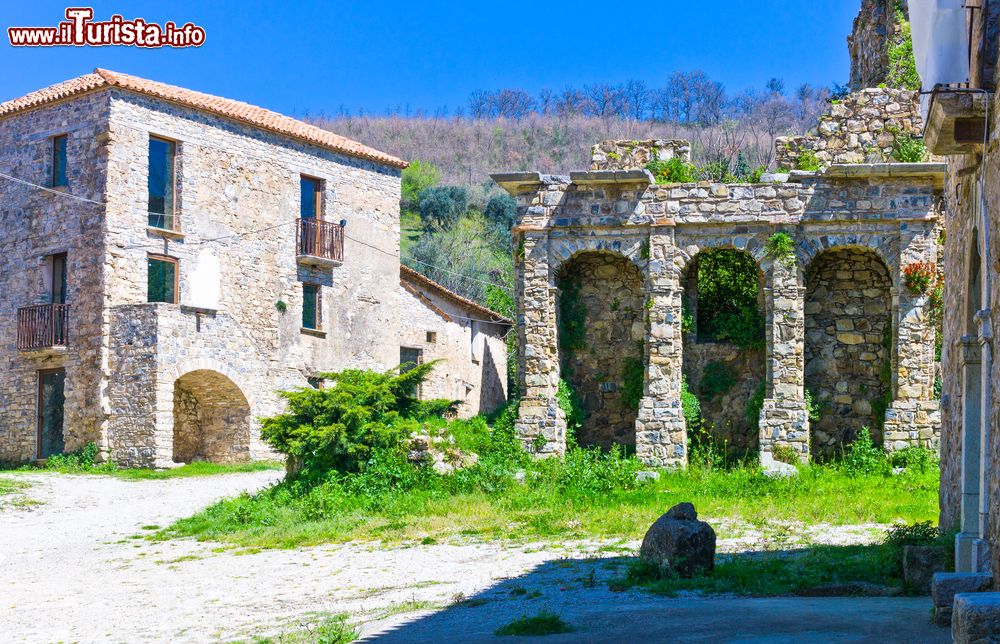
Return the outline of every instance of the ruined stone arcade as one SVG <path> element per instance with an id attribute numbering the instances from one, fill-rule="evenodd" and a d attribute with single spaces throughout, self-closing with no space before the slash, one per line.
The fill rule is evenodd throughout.
<path id="1" fill-rule="evenodd" d="M 555 395 L 561 375 L 560 301 L 568 264 L 592 265 L 581 274 L 619 280 L 634 270 L 642 285 L 637 297 L 623 298 L 621 283 L 607 306 L 627 328 L 614 330 L 605 319 L 596 328 L 605 330 L 592 359 L 604 365 L 597 385 L 575 382 L 584 397 L 598 389 L 605 394 L 623 389 L 624 359 L 641 344 L 643 383 L 633 434 L 613 425 L 625 418 L 620 410 L 601 417 L 596 444 L 634 442 L 638 458 L 654 466 L 686 466 L 687 434 L 681 403 L 683 361 L 682 302 L 691 261 L 702 251 L 729 247 L 749 253 L 760 269 L 765 327 L 765 394 L 756 443 L 763 463 L 792 450 L 799 459 L 829 455 L 867 425 L 890 451 L 910 445 L 937 446 L 939 431 L 938 401 L 934 400 L 934 335 L 926 296 L 913 296 L 903 285 L 903 268 L 914 262 L 936 262 L 944 168 L 937 164 L 870 164 L 834 165 L 821 172 L 793 172 L 787 180 L 764 184 L 656 184 L 647 169 L 605 169 L 596 160 L 592 170 L 563 176 L 517 173 L 494 175 L 496 181 L 518 199 L 519 219 L 515 231 L 516 301 L 522 398 L 517 428 L 525 445 L 543 455 L 564 452 L 566 425 Z M 794 261 L 768 256 L 767 241 L 777 232 L 787 232 L 795 242 Z M 810 424 L 805 394 L 809 385 L 825 410 L 820 421 Z M 636 146 L 670 146 L 676 142 L 632 142 Z M 634 324 L 621 314 L 630 308 L 635 314 Z"/>

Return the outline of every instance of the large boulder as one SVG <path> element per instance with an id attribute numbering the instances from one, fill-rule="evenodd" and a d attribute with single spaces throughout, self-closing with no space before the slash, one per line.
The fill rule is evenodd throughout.
<path id="1" fill-rule="evenodd" d="M 652 525 L 644 537 L 639 556 L 643 562 L 658 568 L 662 574 L 671 575 L 675 574 L 687 578 L 714 570 L 716 535 L 710 525 L 697 519 L 697 513 L 692 503 L 680 503 L 672 508 Z"/>
<path id="2" fill-rule="evenodd" d="M 944 572 L 947 567 L 947 553 L 941 546 L 919 546 L 909 545 L 904 547 L 903 554 L 903 577 L 906 584 L 912 591 L 925 595 L 930 594 L 932 578 L 935 573 Z"/>

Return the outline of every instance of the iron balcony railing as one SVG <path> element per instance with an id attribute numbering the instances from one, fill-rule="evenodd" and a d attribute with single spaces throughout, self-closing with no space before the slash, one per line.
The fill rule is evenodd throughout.
<path id="1" fill-rule="evenodd" d="M 313 257 L 325 260 L 339 262 L 343 262 L 344 233 L 343 226 L 337 223 L 313 219 L 301 219 L 297 219 L 297 252 L 299 256 Z"/>
<path id="2" fill-rule="evenodd" d="M 18 313 L 17 338 L 17 346 L 19 350 L 26 351 L 63 347 L 67 346 L 68 318 L 69 304 L 43 304 L 19 308 Z"/>

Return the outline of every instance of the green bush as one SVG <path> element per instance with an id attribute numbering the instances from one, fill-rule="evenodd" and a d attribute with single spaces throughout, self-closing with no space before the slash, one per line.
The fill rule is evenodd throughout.
<path id="1" fill-rule="evenodd" d="M 899 34 L 890 42 L 888 50 L 889 68 L 886 80 L 887 85 L 894 88 L 913 90 L 921 90 L 921 80 L 917 71 L 914 57 L 911 27 L 901 8 L 896 8 L 896 20 L 901 26 Z"/>
<path id="2" fill-rule="evenodd" d="M 501 636 L 540 636 L 572 632 L 573 628 L 557 615 L 548 611 L 543 611 L 534 616 L 523 616 L 497 629 L 494 635 Z"/>
<path id="3" fill-rule="evenodd" d="M 705 399 L 710 401 L 718 395 L 726 394 L 737 382 L 732 370 L 724 363 L 720 361 L 711 361 L 705 366 L 700 385 L 700 390 L 702 395 Z"/>
<path id="4" fill-rule="evenodd" d="M 45 469 L 65 471 L 95 472 L 102 471 L 113 471 L 118 468 L 114 462 L 108 461 L 98 464 L 99 449 L 95 442 L 88 442 L 84 447 L 77 451 L 52 455 L 47 458 L 44 465 Z"/>
<path id="5" fill-rule="evenodd" d="M 938 466 L 938 458 L 936 453 L 932 450 L 919 446 L 910 446 L 900 450 L 893 451 L 889 455 L 889 460 L 892 467 L 901 467 L 907 470 L 922 473 L 930 471 Z"/>
<path id="6" fill-rule="evenodd" d="M 567 451 L 564 464 L 556 469 L 560 471 L 559 482 L 562 489 L 583 496 L 595 494 L 606 494 L 618 491 L 631 490 L 637 486 L 636 476 L 642 465 L 636 458 L 625 455 L 621 446 L 614 444 L 609 452 L 604 452 L 598 448 L 574 448 Z"/>
<path id="7" fill-rule="evenodd" d="M 304 388 L 279 393 L 287 403 L 287 411 L 282 414 L 262 419 L 262 437 L 273 448 L 289 457 L 293 470 L 314 475 L 328 470 L 355 471 L 377 451 L 400 450 L 404 439 L 418 427 L 418 420 L 441 414 L 455 406 L 453 401 L 419 401 L 412 395 L 434 367 L 435 362 L 428 362 L 401 374 L 394 370 L 383 373 L 355 370 L 317 374 L 332 384 L 324 389 Z"/>
<path id="8" fill-rule="evenodd" d="M 746 413 L 746 417 L 751 430 L 756 433 L 759 429 L 760 413 L 762 409 L 766 394 L 766 383 L 761 382 L 755 392 L 747 402 Z"/>
<path id="9" fill-rule="evenodd" d="M 652 160 L 646 165 L 646 169 L 652 173 L 657 184 L 678 183 L 691 183 L 698 180 L 698 174 L 696 169 L 693 165 L 683 162 L 678 156 L 667 160 Z"/>
<path id="10" fill-rule="evenodd" d="M 588 416 L 581 399 L 573 386 L 565 380 L 559 379 L 557 394 L 557 401 L 560 408 L 564 412 L 566 423 L 566 442 L 568 447 L 576 445 L 576 434 Z"/>
<path id="11" fill-rule="evenodd" d="M 747 253 L 733 249 L 722 248 L 701 252 L 697 258 L 697 290 L 698 294 L 697 327 L 699 339 L 706 341 L 728 342 L 747 349 L 755 349 L 764 346 L 764 320 L 758 309 L 759 276 L 756 262 Z"/>
<path id="12" fill-rule="evenodd" d="M 887 475 L 891 473 L 891 466 L 884 450 L 875 445 L 869 429 L 864 426 L 851 445 L 847 454 L 841 461 L 841 468 L 850 476 L 872 475 Z"/>
<path id="13" fill-rule="evenodd" d="M 814 150 L 808 149 L 801 149 L 796 163 L 796 169 L 804 171 L 818 171 L 820 168 L 820 162 Z"/>
<path id="14" fill-rule="evenodd" d="M 428 162 L 415 159 L 401 172 L 401 205 L 404 210 L 411 210 L 417 206 L 420 195 L 424 190 L 433 186 L 437 183 L 440 173 L 437 167 Z"/>
<path id="15" fill-rule="evenodd" d="M 925 161 L 928 153 L 922 137 L 906 134 L 901 134 L 897 127 L 894 131 L 890 130 L 894 136 L 891 153 L 892 158 L 896 161 L 906 163 L 919 163 Z"/>
<path id="16" fill-rule="evenodd" d="M 419 193 L 418 210 L 425 230 L 432 230 L 436 229 L 446 231 L 454 227 L 466 213 L 468 204 L 468 196 L 465 188 L 453 186 L 428 187 Z"/>
<path id="17" fill-rule="evenodd" d="M 765 246 L 765 252 L 766 256 L 787 266 L 794 266 L 796 262 L 794 239 L 786 232 L 776 232 L 770 236 Z"/>
<path id="18" fill-rule="evenodd" d="M 688 433 L 689 435 L 701 428 L 701 411 L 699 399 L 689 389 L 686 377 L 682 376 L 681 395 L 682 412 L 685 419 Z"/>

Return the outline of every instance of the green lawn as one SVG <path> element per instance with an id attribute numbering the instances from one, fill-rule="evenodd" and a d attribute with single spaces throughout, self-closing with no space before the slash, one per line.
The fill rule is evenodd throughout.
<path id="1" fill-rule="evenodd" d="M 937 521 L 938 468 L 899 476 L 851 475 L 834 466 L 804 466 L 797 478 L 769 479 L 753 467 L 718 470 L 663 471 L 659 480 L 643 484 L 609 486 L 601 479 L 589 480 L 587 466 L 555 461 L 531 467 L 523 484 L 499 473 L 474 469 L 445 477 L 423 472 L 416 480 L 388 480 L 358 475 L 331 478 L 319 484 L 281 483 L 265 491 L 220 502 L 159 532 L 158 538 L 183 537 L 224 541 L 248 547 L 287 547 L 353 540 L 399 541 L 472 537 L 484 539 L 565 540 L 596 538 L 640 539 L 650 524 L 671 506 L 682 501 L 691 501 L 706 520 L 734 519 L 754 527 L 778 521 L 798 521 L 808 524 L 849 524 Z"/>
<path id="2" fill-rule="evenodd" d="M 203 462 L 196 462 L 169 469 L 117 468 L 109 464 L 91 464 L 60 460 L 42 466 L 28 465 L 20 465 L 3 471 L 14 474 L 49 472 L 84 475 L 105 475 L 127 480 L 156 480 L 275 470 L 281 470 L 285 467 L 282 463 L 273 461 L 258 461 L 230 464 L 219 464 Z"/>

